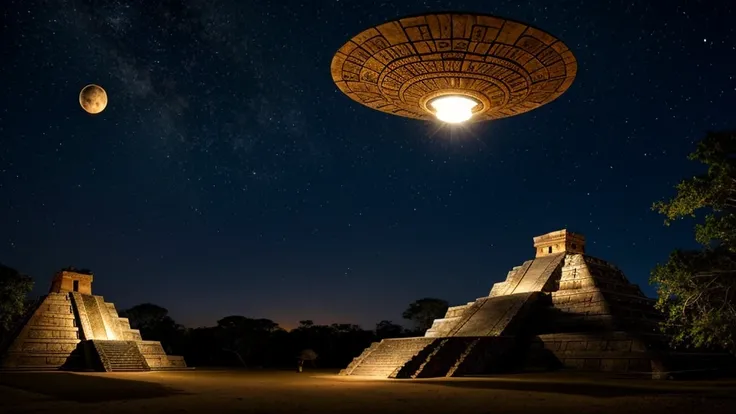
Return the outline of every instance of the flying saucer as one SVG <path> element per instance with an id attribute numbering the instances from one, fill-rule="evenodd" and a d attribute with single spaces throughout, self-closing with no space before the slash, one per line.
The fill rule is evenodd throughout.
<path id="1" fill-rule="evenodd" d="M 567 90 L 573 82 L 577 71 L 576 59 L 566 45 L 552 35 L 523 23 L 488 15 L 442 13 L 409 17 L 385 23 L 359 33 L 342 46 L 332 59 L 331 74 L 338 88 L 350 98 L 373 109 L 405 117 L 423 120 L 437 119 L 449 123 L 493 120 L 527 112 L 554 100 Z"/>

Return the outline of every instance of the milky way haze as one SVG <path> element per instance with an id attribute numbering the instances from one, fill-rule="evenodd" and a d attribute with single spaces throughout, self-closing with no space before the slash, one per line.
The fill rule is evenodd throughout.
<path id="1" fill-rule="evenodd" d="M 325 1 L 58 1 L 10 0 L 3 3 L 0 116 L 0 261 L 37 278 L 36 295 L 46 292 L 52 272 L 68 264 L 95 270 L 94 291 L 123 308 L 149 300 L 169 309 L 176 320 L 190 326 L 209 324 L 229 314 L 271 318 L 288 327 L 303 319 L 371 325 L 384 318 L 400 322 L 401 311 L 413 300 L 431 295 L 458 305 L 483 295 L 513 267 L 532 257 L 532 236 L 563 228 L 587 235 L 589 253 L 619 265 L 633 282 L 646 285 L 650 269 L 674 248 L 693 246 L 689 221 L 667 228 L 649 206 L 672 193 L 674 183 L 698 170 L 685 157 L 707 130 L 734 128 L 736 41 L 733 2 L 634 1 Z M 578 76 L 570 89 L 553 103 L 516 117 L 455 129 L 379 113 L 353 102 L 336 89 L 330 75 L 330 61 L 340 45 L 365 28 L 407 15 L 446 10 L 493 14 L 533 24 L 566 42 L 578 60 Z M 90 82 L 104 86 L 110 100 L 104 112 L 92 117 L 78 106 L 78 92 Z"/>

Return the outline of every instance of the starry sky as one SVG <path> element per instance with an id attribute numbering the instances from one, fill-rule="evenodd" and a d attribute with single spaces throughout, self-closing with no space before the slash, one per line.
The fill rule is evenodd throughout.
<path id="1" fill-rule="evenodd" d="M 650 269 L 676 247 L 693 247 L 691 221 L 664 227 L 662 217 L 649 209 L 653 201 L 673 195 L 674 183 L 700 170 L 685 158 L 706 131 L 733 128 L 736 97 L 736 4 L 726 1 L 545 1 L 189 0 L 149 0 L 69 1 L 5 0 L 2 11 L 0 77 L 0 261 L 36 278 L 35 294 L 45 294 L 54 271 L 70 265 L 95 271 L 93 290 L 122 309 L 145 301 L 165 306 L 177 321 L 191 327 L 211 324 L 229 314 L 271 318 L 288 328 L 307 318 L 319 323 L 356 323 L 371 329 L 381 318 L 401 322 L 401 312 L 415 299 L 432 295 L 458 305 L 485 295 L 511 268 L 533 257 L 532 236 L 563 228 L 585 234 L 589 254 L 615 263 L 650 296 L 655 292 L 647 283 Z M 454 129 L 374 111 L 350 100 L 335 87 L 330 75 L 331 57 L 344 42 L 365 28 L 408 15 L 448 10 L 489 13 L 530 23 L 562 39 L 578 58 L 578 75 L 572 87 L 556 101 L 520 116 Z M 84 113 L 77 102 L 80 89 L 91 82 L 104 86 L 110 99 L 106 110 L 96 117 Z"/>

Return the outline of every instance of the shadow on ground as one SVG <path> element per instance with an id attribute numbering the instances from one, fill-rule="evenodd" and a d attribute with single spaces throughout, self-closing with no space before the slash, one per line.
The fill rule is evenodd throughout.
<path id="1" fill-rule="evenodd" d="M 477 379 L 463 380 L 423 380 L 419 379 L 405 382 L 408 384 L 426 384 L 471 389 L 487 389 L 561 394 L 602 398 L 610 398 L 655 395 L 683 395 L 698 396 L 706 398 L 729 399 L 736 399 L 733 387 L 721 388 L 700 388 L 669 386 L 673 383 L 663 384 L 653 380 L 636 382 L 632 385 L 619 384 L 601 381 L 594 378 L 589 381 L 550 381 L 520 378 L 520 379 L 487 378 L 481 380 Z"/>
<path id="2" fill-rule="evenodd" d="M 54 399 L 87 403 L 121 400 L 127 400 L 163 397 L 186 394 L 185 392 L 159 384 L 150 382 L 112 378 L 107 378 L 100 376 L 77 375 L 72 373 L 54 373 L 1 373 L 0 378 L 0 386 L 5 386 L 48 396 Z"/>

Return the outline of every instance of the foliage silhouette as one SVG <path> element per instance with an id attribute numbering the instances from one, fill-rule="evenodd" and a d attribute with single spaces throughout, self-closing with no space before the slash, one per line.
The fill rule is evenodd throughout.
<path id="1" fill-rule="evenodd" d="M 651 275 L 651 282 L 656 285 L 658 292 L 657 307 L 666 313 L 666 319 L 662 325 L 663 331 L 671 336 L 674 344 L 698 347 L 718 346 L 736 353 L 736 335 L 733 328 L 736 324 L 736 131 L 709 132 L 689 158 L 708 166 L 705 173 L 683 181 L 676 186 L 677 193 L 671 200 L 656 202 L 652 208 L 666 216 L 665 225 L 684 217 L 697 217 L 697 212 L 705 212 L 701 223 L 695 225 L 695 239 L 704 247 L 699 250 L 684 251 L 678 250 L 671 253 L 668 262 L 655 268 Z"/>
<path id="2" fill-rule="evenodd" d="M 411 303 L 407 309 L 402 314 L 403 318 L 412 321 L 419 332 L 423 332 L 430 328 L 434 320 L 444 317 L 448 308 L 448 304 L 445 300 L 434 298 L 423 298 Z"/>
<path id="3" fill-rule="evenodd" d="M 131 328 L 140 330 L 141 336 L 146 339 L 160 341 L 166 351 L 170 353 L 174 348 L 178 348 L 185 339 L 185 331 L 184 327 L 176 323 L 168 314 L 168 309 L 150 303 L 143 303 L 119 312 L 120 317 L 128 317 Z"/>
<path id="4" fill-rule="evenodd" d="M 34 283 L 31 277 L 20 273 L 16 270 L 7 266 L 0 264 L 0 332 L 7 332 L 13 327 L 15 323 L 26 311 L 26 297 L 33 287 Z"/>

